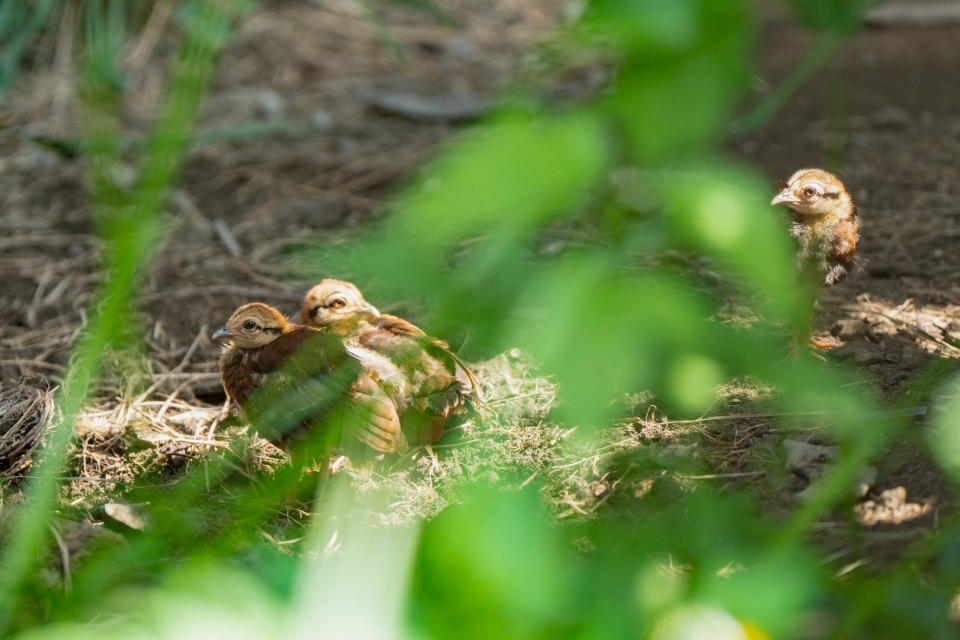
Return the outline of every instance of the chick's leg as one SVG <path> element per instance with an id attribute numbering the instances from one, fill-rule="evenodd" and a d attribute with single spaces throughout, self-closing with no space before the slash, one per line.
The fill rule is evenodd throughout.
<path id="1" fill-rule="evenodd" d="M 810 307 L 807 320 L 806 334 L 808 338 L 808 344 L 812 347 L 819 349 L 831 349 L 837 346 L 835 343 L 822 341 L 813 336 L 814 315 L 816 307 L 816 301 Z"/>
<path id="2" fill-rule="evenodd" d="M 808 295 L 808 300 L 804 306 L 805 311 L 802 320 L 795 326 L 792 350 L 794 355 L 799 354 L 805 345 L 819 349 L 831 349 L 837 345 L 819 340 L 813 336 L 814 323 L 815 313 L 817 305 L 815 293 L 811 292 L 806 295 Z"/>
<path id="3" fill-rule="evenodd" d="M 831 349 L 837 346 L 835 343 L 821 341 L 817 339 L 810 335 L 809 342 L 810 346 L 820 349 Z"/>

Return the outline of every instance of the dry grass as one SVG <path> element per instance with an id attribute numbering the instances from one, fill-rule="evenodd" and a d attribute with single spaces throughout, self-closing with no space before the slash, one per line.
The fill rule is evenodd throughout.
<path id="1" fill-rule="evenodd" d="M 40 379 L 32 382 L 0 381 L 0 474 L 8 479 L 15 479 L 31 465 L 33 452 L 42 441 L 44 435 L 51 424 L 55 409 L 52 392 L 45 380 Z"/>

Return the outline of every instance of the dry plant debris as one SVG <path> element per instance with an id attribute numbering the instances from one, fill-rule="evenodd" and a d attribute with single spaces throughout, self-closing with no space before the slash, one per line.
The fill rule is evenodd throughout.
<path id="1" fill-rule="evenodd" d="M 33 452 L 41 442 L 46 432 L 52 425 L 52 420 L 56 413 L 53 398 L 53 394 L 45 380 L 23 381 L 0 381 L 0 475 L 9 479 L 14 478 L 21 474 L 31 465 Z"/>

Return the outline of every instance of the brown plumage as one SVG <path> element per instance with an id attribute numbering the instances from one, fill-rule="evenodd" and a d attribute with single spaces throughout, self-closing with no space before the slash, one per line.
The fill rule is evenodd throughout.
<path id="1" fill-rule="evenodd" d="M 859 239 L 860 223 L 857 208 L 852 197 L 843 184 L 835 175 L 820 169 L 800 169 L 790 176 L 781 190 L 772 200 L 771 205 L 785 204 L 793 211 L 791 234 L 798 242 L 798 261 L 803 270 L 817 274 L 817 279 L 826 287 L 832 286 L 845 278 L 853 268 L 854 256 Z M 809 338 L 812 345 L 823 348 L 832 345 Z"/>
<path id="2" fill-rule="evenodd" d="M 367 368 L 378 372 L 381 384 L 389 391 L 400 411 L 402 424 L 409 437 L 419 442 L 430 443 L 442 436 L 451 417 L 465 413 L 468 403 L 479 396 L 479 384 L 467 365 L 452 352 L 445 341 L 427 335 L 417 326 L 402 318 L 382 313 L 365 300 L 358 288 L 352 283 L 326 278 L 309 291 L 304 300 L 302 316 L 304 322 L 325 332 L 344 338 Z"/>
<path id="3" fill-rule="evenodd" d="M 858 211 L 852 197 L 838 178 L 832 174 L 820 169 L 802 169 L 793 174 L 771 204 L 786 204 L 794 213 L 794 221 L 791 230 L 799 245 L 798 257 L 801 263 L 808 264 L 823 276 L 823 286 L 831 286 L 844 279 L 851 270 L 860 230 Z"/>
<path id="4" fill-rule="evenodd" d="M 251 303 L 237 308 L 225 325 L 214 334 L 212 339 L 227 342 L 220 359 L 221 379 L 226 393 L 246 411 L 254 409 L 266 427 L 279 430 L 273 440 L 282 444 L 304 437 L 311 426 L 341 407 L 353 409 L 348 427 L 355 427 L 354 434 L 364 443 L 380 453 L 406 450 L 406 441 L 401 431 L 396 406 L 375 378 L 349 350 L 342 339 L 302 325 L 290 323 L 276 310 L 262 303 Z"/>

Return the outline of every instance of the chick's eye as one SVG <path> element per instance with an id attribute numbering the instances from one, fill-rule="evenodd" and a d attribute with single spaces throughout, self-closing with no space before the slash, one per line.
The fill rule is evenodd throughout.
<path id="1" fill-rule="evenodd" d="M 338 298 L 333 300 L 329 304 L 330 307 L 335 309 L 344 307 L 346 302 L 342 299 Z"/>
<path id="2" fill-rule="evenodd" d="M 817 194 L 817 190 L 815 187 L 811 186 L 807 187 L 804 191 L 805 195 L 811 197 Z"/>
<path id="3" fill-rule="evenodd" d="M 250 330 L 254 330 L 257 326 L 256 322 L 252 320 L 248 320 L 243 324 L 243 328 L 249 331 Z"/>

